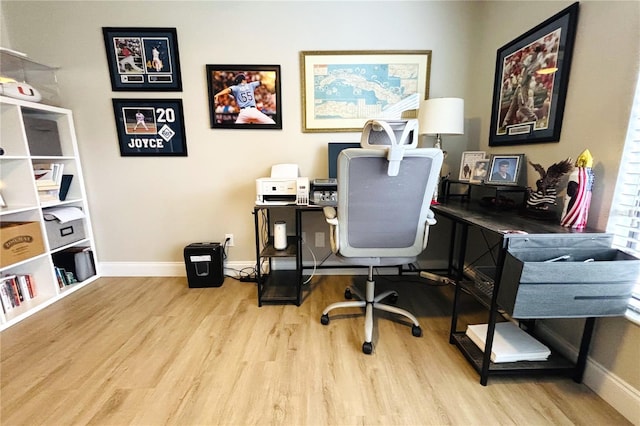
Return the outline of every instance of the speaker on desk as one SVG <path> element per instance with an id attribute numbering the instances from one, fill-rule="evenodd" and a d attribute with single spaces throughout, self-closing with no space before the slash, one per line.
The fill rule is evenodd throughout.
<path id="1" fill-rule="evenodd" d="M 199 243 L 194 243 L 190 244 L 184 248 L 184 255 L 188 286 L 192 288 L 219 287 L 223 284 L 224 280 L 223 263 L 223 249 L 220 243 L 204 242 Z"/>

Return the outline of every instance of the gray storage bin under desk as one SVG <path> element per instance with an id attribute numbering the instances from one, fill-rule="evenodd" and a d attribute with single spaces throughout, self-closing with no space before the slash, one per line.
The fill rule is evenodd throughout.
<path id="1" fill-rule="evenodd" d="M 524 319 L 617 316 L 624 315 L 632 289 L 640 273 L 640 260 L 632 256 L 611 247 L 612 236 L 608 234 L 577 234 L 535 235 L 509 238 L 507 252 L 501 277 L 497 303 L 514 318 Z M 566 260 L 551 262 L 544 261 L 566 255 L 571 256 Z M 588 258 L 594 260 L 585 262 Z"/>

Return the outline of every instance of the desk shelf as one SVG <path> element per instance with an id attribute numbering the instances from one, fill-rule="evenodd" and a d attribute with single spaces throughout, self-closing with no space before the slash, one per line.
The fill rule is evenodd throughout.
<path id="1" fill-rule="evenodd" d="M 261 296 L 260 294 L 261 303 L 296 303 L 297 299 L 297 294 L 295 282 L 297 278 L 297 274 L 295 270 L 272 270 L 269 274 L 261 275 L 260 282 L 257 284 L 262 287 Z"/>
<path id="2" fill-rule="evenodd" d="M 556 352 L 552 351 L 550 357 L 545 361 L 525 361 L 498 363 L 490 362 L 488 371 L 492 374 L 517 374 L 530 373 L 551 374 L 563 374 L 572 377 L 576 374 L 576 365 Z M 454 332 L 451 336 L 452 341 L 478 373 L 482 373 L 483 365 L 485 354 L 464 332 Z"/>
<path id="3" fill-rule="evenodd" d="M 481 183 L 473 183 L 465 181 L 451 180 L 445 180 L 444 185 L 444 196 L 445 200 L 455 197 L 459 197 L 465 201 L 471 201 L 471 196 L 472 188 L 477 188 L 480 190 L 492 195 L 496 199 L 500 199 L 501 194 L 510 193 L 519 193 L 522 197 L 522 203 L 520 204 L 515 203 L 512 207 L 519 207 L 525 203 L 527 187 L 508 185 L 496 185 Z M 466 187 L 465 191 L 461 193 L 451 193 L 451 186 L 454 185 Z M 496 204 L 495 208 L 499 209 L 507 207 L 502 207 Z"/>

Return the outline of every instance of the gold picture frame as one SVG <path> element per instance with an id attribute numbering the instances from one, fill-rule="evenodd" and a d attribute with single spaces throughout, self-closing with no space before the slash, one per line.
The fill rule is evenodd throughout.
<path id="1" fill-rule="evenodd" d="M 372 118 L 391 118 L 406 110 L 416 110 L 422 101 L 428 99 L 431 58 L 431 50 L 374 50 L 370 51 L 300 51 L 300 60 L 302 111 L 302 132 L 352 132 L 361 131 L 365 122 Z"/>

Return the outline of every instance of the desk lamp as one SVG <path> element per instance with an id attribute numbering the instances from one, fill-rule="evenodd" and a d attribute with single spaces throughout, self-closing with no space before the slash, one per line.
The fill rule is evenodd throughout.
<path id="1" fill-rule="evenodd" d="M 446 159 L 446 152 L 443 148 L 441 135 L 460 135 L 464 133 L 464 100 L 460 98 L 435 98 L 426 100 L 421 104 L 419 112 L 419 134 L 436 135 L 435 147 L 443 150 Z M 432 202 L 437 203 L 437 198 L 439 189 L 437 186 Z"/>

